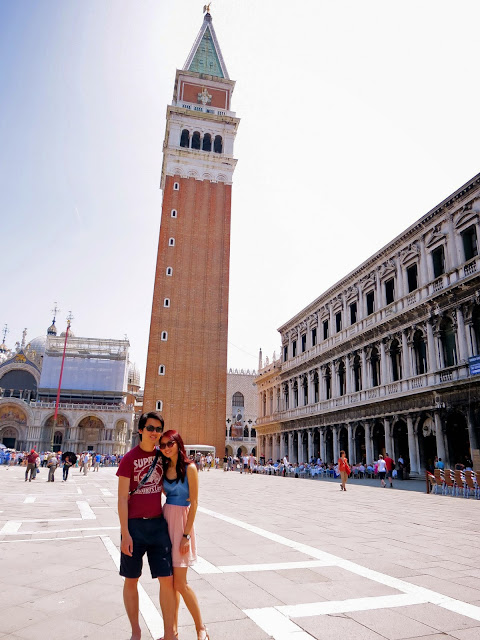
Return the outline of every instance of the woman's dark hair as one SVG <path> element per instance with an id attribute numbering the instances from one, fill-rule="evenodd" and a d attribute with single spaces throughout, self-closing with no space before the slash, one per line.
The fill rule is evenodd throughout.
<path id="1" fill-rule="evenodd" d="M 178 451 L 178 455 L 176 467 L 176 482 L 180 481 L 184 482 L 187 466 L 192 463 L 187 455 L 182 437 L 176 430 L 169 430 L 162 434 L 161 439 L 167 438 L 177 443 Z M 169 459 L 161 453 L 164 474 L 165 476 L 169 465 Z"/>

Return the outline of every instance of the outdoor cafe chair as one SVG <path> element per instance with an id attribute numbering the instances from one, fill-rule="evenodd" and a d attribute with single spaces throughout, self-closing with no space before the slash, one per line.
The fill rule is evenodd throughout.
<path id="1" fill-rule="evenodd" d="M 444 472 L 445 491 L 448 495 L 449 490 L 450 491 L 452 496 L 456 496 L 456 482 L 451 470 L 446 469 Z"/>
<path id="2" fill-rule="evenodd" d="M 460 491 L 462 492 L 464 497 L 466 497 L 466 489 L 467 487 L 465 481 L 465 474 L 460 470 L 454 470 L 455 493 L 457 495 L 459 495 Z"/>
<path id="3" fill-rule="evenodd" d="M 473 493 L 474 497 L 478 499 L 480 498 L 480 488 L 477 482 L 476 475 L 473 471 L 465 471 L 465 477 L 466 497 L 470 497 L 470 494 Z"/>
<path id="4" fill-rule="evenodd" d="M 441 489 L 442 494 L 445 493 L 445 486 L 444 475 L 441 469 L 434 469 L 434 474 L 436 485 L 434 492 L 435 493 L 437 493 L 439 488 Z"/>

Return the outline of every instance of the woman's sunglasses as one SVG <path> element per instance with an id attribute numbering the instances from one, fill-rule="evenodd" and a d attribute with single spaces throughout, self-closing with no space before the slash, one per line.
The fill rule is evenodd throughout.
<path id="1" fill-rule="evenodd" d="M 160 443 L 160 449 L 163 450 L 167 448 L 172 448 L 175 443 L 176 442 L 169 440 L 171 441 L 169 441 L 165 443 Z"/>
<path id="2" fill-rule="evenodd" d="M 144 428 L 149 432 L 154 432 L 161 433 L 163 432 L 163 428 L 161 427 L 157 427 L 150 425 L 149 425 Z"/>

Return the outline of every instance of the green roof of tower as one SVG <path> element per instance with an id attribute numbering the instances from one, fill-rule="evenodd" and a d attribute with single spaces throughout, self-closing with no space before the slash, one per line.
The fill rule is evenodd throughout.
<path id="1" fill-rule="evenodd" d="M 197 73 L 207 74 L 213 76 L 229 79 L 228 73 L 223 58 L 217 38 L 213 27 L 211 15 L 206 12 L 203 23 L 188 57 L 183 69 Z"/>

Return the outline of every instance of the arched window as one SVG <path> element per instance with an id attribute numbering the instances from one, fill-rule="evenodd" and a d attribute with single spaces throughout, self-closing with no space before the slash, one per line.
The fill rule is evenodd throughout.
<path id="1" fill-rule="evenodd" d="M 413 339 L 414 361 L 415 365 L 415 369 L 416 375 L 420 375 L 426 373 L 427 369 L 427 352 L 425 338 L 421 330 L 417 329 L 414 334 Z"/>
<path id="2" fill-rule="evenodd" d="M 169 245 L 171 247 L 175 246 L 175 239 L 173 238 L 169 238 L 168 246 Z"/>
<path id="3" fill-rule="evenodd" d="M 235 407 L 244 407 L 244 397 L 242 393 L 238 392 L 235 392 L 232 398 L 232 406 Z"/>
<path id="4" fill-rule="evenodd" d="M 380 373 L 380 358 L 377 347 L 373 347 L 372 349 L 370 361 L 371 363 L 372 387 L 376 387 L 381 384 Z"/>
<path id="5" fill-rule="evenodd" d="M 353 358 L 353 370 L 354 388 L 355 392 L 361 391 L 362 386 L 361 381 L 361 360 L 358 354 Z"/>
<path id="6" fill-rule="evenodd" d="M 173 188 L 176 191 L 178 191 L 180 186 L 178 182 L 175 182 Z"/>
<path id="7" fill-rule="evenodd" d="M 296 379 L 293 386 L 293 389 L 294 401 L 293 408 L 298 407 L 299 403 L 298 387 L 298 383 Z"/>
<path id="8" fill-rule="evenodd" d="M 173 218 L 177 218 L 177 210 L 173 209 L 172 209 L 171 213 L 171 217 Z"/>
<path id="9" fill-rule="evenodd" d="M 171 267 L 167 267 L 166 271 L 166 275 L 168 276 L 172 276 L 173 274 L 173 268 Z"/>
<path id="10" fill-rule="evenodd" d="M 165 298 L 164 301 L 164 307 L 166 308 L 170 307 L 170 300 L 169 298 Z"/>
<path id="11" fill-rule="evenodd" d="M 198 150 L 202 147 L 200 146 L 201 142 L 200 132 L 196 131 L 193 133 L 192 140 L 192 149 Z"/>
<path id="12" fill-rule="evenodd" d="M 326 399 L 331 399 L 331 371 L 329 366 L 327 366 L 325 370 L 325 377 L 324 375 L 325 383 L 325 389 Z"/>
<path id="13" fill-rule="evenodd" d="M 248 438 L 249 436 L 249 431 L 247 426 L 245 426 L 244 429 L 243 436 L 244 438 Z"/>
<path id="14" fill-rule="evenodd" d="M 309 398 L 308 397 L 308 380 L 306 375 L 302 378 L 303 398 L 303 404 L 304 406 L 308 405 Z"/>
<path id="15" fill-rule="evenodd" d="M 163 409 L 163 402 L 161 400 L 157 400 L 156 403 L 156 410 L 158 411 L 162 411 Z"/>
<path id="16" fill-rule="evenodd" d="M 161 340 L 163 341 L 167 341 L 168 339 L 168 332 L 164 331 L 161 334 Z"/>
<path id="17" fill-rule="evenodd" d="M 456 342 L 455 331 L 452 319 L 448 317 L 443 318 L 440 327 L 440 337 L 442 346 L 444 365 L 446 367 L 454 366 L 457 362 Z"/>
<path id="18" fill-rule="evenodd" d="M 159 365 L 158 374 L 159 375 L 165 375 L 165 365 L 161 364 L 163 365 Z"/>
<path id="19" fill-rule="evenodd" d="M 253 427 L 251 430 L 251 437 L 254 438 L 256 437 L 256 431 Z"/>
<path id="20" fill-rule="evenodd" d="M 399 341 L 396 339 L 394 339 L 391 344 L 390 351 L 391 364 L 392 372 L 392 381 L 399 381 L 402 377 L 401 352 Z"/>
<path id="21" fill-rule="evenodd" d="M 63 436 L 61 432 L 60 431 L 56 431 L 54 435 L 53 445 L 60 445 L 62 444 Z"/>
<path id="22" fill-rule="evenodd" d="M 181 132 L 180 146 L 186 148 L 190 147 L 189 146 L 190 138 L 190 134 L 188 130 L 187 129 L 183 129 L 182 134 Z"/>
<path id="23" fill-rule="evenodd" d="M 216 135 L 214 141 L 214 152 L 217 153 L 222 153 L 223 149 L 223 143 L 222 138 L 220 135 Z"/>
<path id="24" fill-rule="evenodd" d="M 473 345 L 476 355 L 480 355 L 480 306 L 475 304 L 472 316 L 472 324 L 473 334 L 472 339 L 474 344 Z"/>
<path id="25" fill-rule="evenodd" d="M 285 410 L 288 410 L 289 408 L 289 389 L 288 384 L 285 384 L 284 387 L 285 408 Z"/>
<path id="26" fill-rule="evenodd" d="M 346 391 L 346 376 L 345 365 L 343 361 L 342 360 L 339 364 L 338 368 L 339 386 L 339 392 L 340 396 L 341 396 L 345 395 Z"/>
<path id="27" fill-rule="evenodd" d="M 202 148 L 205 152 L 206 151 L 210 152 L 212 148 L 212 141 L 211 134 L 207 133 L 204 135 Z"/>

